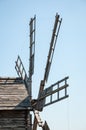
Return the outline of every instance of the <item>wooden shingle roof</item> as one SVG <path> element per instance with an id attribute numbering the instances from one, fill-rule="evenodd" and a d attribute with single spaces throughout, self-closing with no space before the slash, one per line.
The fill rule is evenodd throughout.
<path id="1" fill-rule="evenodd" d="M 29 96 L 27 90 L 26 85 L 25 87 L 24 81 L 20 78 L 11 78 L 7 77 L 9 78 L 4 78 L 0 77 L 0 110 L 15 109 L 23 109 L 30 108 Z"/>

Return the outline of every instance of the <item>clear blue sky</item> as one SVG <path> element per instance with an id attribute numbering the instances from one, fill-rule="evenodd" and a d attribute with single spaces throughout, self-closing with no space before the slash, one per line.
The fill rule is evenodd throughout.
<path id="1" fill-rule="evenodd" d="M 51 36 L 56 12 L 58 12 L 63 19 L 56 48 L 48 82 L 48 86 L 49 85 L 65 77 L 65 76 L 69 76 L 70 78 L 68 82 L 70 86 L 68 91 L 70 98 L 60 102 L 46 108 L 44 110 L 42 114 L 43 119 L 48 121 L 51 130 L 86 130 L 86 82 L 85 84 L 86 78 L 86 23 L 86 0 L 59 0 L 61 1 L 55 0 L 50 1 L 42 0 L 44 1 L 38 0 L 0 0 L 0 76 L 3 77 L 7 77 L 7 76 L 11 77 L 17 76 L 14 68 L 16 59 L 18 54 L 20 55 L 25 67 L 26 71 L 28 71 L 29 61 L 28 62 L 29 56 L 29 22 L 30 18 L 36 14 L 37 20 L 36 25 L 37 23 L 36 30 L 36 46 L 35 69 L 35 73 L 33 77 L 33 97 L 35 98 L 37 95 L 40 81 L 43 77 L 46 62 L 48 51 Z"/>

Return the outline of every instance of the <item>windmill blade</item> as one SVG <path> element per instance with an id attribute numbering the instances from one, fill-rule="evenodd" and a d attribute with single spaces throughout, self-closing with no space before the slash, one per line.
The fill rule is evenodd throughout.
<path id="1" fill-rule="evenodd" d="M 34 117 L 35 115 L 33 126 L 33 130 L 37 130 L 37 124 L 39 127 L 43 127 L 43 121 L 42 121 L 38 110 L 34 110 Z"/>
<path id="2" fill-rule="evenodd" d="M 34 121 L 32 130 L 37 130 L 37 124 L 38 124 L 35 114 L 34 117 Z"/>
<path id="3" fill-rule="evenodd" d="M 36 17 L 35 15 L 33 19 L 32 17 L 29 24 L 30 26 L 30 55 L 29 62 L 30 60 L 29 65 L 29 78 L 31 79 L 32 76 L 34 72 L 34 62 L 35 48 L 35 35 L 36 21 Z"/>
<path id="4" fill-rule="evenodd" d="M 50 130 L 50 129 L 46 121 L 45 122 L 43 126 L 43 130 Z"/>
<path id="5" fill-rule="evenodd" d="M 60 20 L 60 17 L 57 13 L 55 19 L 54 27 L 51 40 L 50 45 L 50 47 L 47 60 L 45 71 L 44 78 L 44 84 L 46 80 L 47 83 L 48 78 L 51 65 L 52 61 L 55 48 L 57 39 L 59 32 L 60 27 L 62 20 L 61 18 Z"/>
<path id="6" fill-rule="evenodd" d="M 69 97 L 69 95 L 67 93 L 67 89 L 69 85 L 68 85 L 67 81 L 69 77 L 65 77 L 65 78 L 53 84 L 49 87 L 45 89 L 42 91 L 40 91 L 39 97 L 37 101 L 33 104 L 33 107 L 37 109 L 35 110 L 42 111 L 44 107 L 52 104 L 62 100 Z"/>
<path id="7" fill-rule="evenodd" d="M 14 63 L 16 63 L 15 68 L 19 77 L 23 79 L 21 80 L 24 80 L 26 87 L 28 91 L 29 97 L 31 97 L 30 87 L 29 83 L 30 85 L 29 79 L 26 72 L 22 62 L 20 56 L 18 56 L 17 61 Z"/>
<path id="8" fill-rule="evenodd" d="M 53 84 L 49 87 L 44 90 L 40 93 L 40 99 L 39 97 L 40 104 L 39 102 L 40 109 L 44 109 L 42 108 L 52 104 L 62 100 L 69 97 L 69 95 L 67 93 L 67 89 L 69 85 L 68 85 L 67 81 L 69 78 L 70 77 L 65 77 L 65 78 Z"/>
<path id="9" fill-rule="evenodd" d="M 21 60 L 20 56 L 18 56 L 17 61 L 14 63 L 16 63 L 15 68 L 19 77 L 21 77 L 24 81 L 27 77 L 27 75 L 25 69 Z"/>
<path id="10" fill-rule="evenodd" d="M 52 61 L 55 48 L 57 39 L 59 33 L 60 27 L 62 20 L 61 18 L 60 20 L 60 17 L 57 13 L 55 19 L 54 27 L 51 40 L 50 45 L 50 47 L 47 60 L 45 71 L 43 80 L 41 80 L 40 86 L 39 90 L 38 99 L 40 98 L 40 93 L 44 90 L 45 82 L 47 82 L 48 78 L 51 65 Z M 44 100 L 43 103 L 44 105 Z M 42 102 L 41 103 L 42 105 Z"/>
<path id="11" fill-rule="evenodd" d="M 38 110 L 34 110 L 34 114 L 35 116 L 34 121 L 33 130 L 37 130 L 37 125 L 43 129 L 41 130 L 50 130 L 48 125 L 46 121 L 45 122 L 44 124 L 41 118 Z"/>

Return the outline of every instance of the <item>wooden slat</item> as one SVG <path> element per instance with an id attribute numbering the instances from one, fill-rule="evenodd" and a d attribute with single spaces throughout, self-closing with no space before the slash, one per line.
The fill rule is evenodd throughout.
<path id="1" fill-rule="evenodd" d="M 8 90 L 10 91 L 5 90 L 3 92 L 1 89 L 0 94 L 0 98 L 2 94 L 3 95 L 21 95 L 19 96 L 24 95 L 26 98 L 27 94 L 27 91 L 23 90 L 25 91 L 21 90 L 17 90 L 19 91 L 12 89 L 14 90 Z"/>
<path id="2" fill-rule="evenodd" d="M 24 128 L 13 128 L 7 127 L 5 128 L 1 128 L 1 130 L 26 130 L 25 126 Z"/>
<path id="3" fill-rule="evenodd" d="M 7 117 L 11 118 L 14 117 L 19 118 L 20 117 L 24 118 L 25 116 L 26 111 L 18 110 L 20 111 L 16 110 L 18 111 L 14 110 L 10 111 L 11 110 L 4 110 L 6 111 L 2 110 L 0 112 L 0 119 L 2 117 L 6 117 L 7 119 Z M 9 116 L 8 117 L 8 115 L 9 115 Z"/>
<path id="4" fill-rule="evenodd" d="M 23 106 L 15 106 L 17 107 L 13 106 L 8 106 L 10 107 L 6 106 L 0 106 L 0 110 L 24 110 L 29 109 L 27 110 L 32 110 L 30 106 L 25 107 L 27 106 L 25 106 L 21 107 Z"/>
<path id="5" fill-rule="evenodd" d="M 0 95 L 0 101 L 21 101 L 25 99 L 25 95 Z"/>
<path id="6" fill-rule="evenodd" d="M 7 84 L 17 84 L 15 83 L 19 84 L 17 83 L 23 83 L 23 80 L 21 78 L 17 78 L 13 77 L 15 78 L 6 77 L 2 78 L 4 77 L 0 77 L 0 84 L 4 84 L 2 83 Z"/>

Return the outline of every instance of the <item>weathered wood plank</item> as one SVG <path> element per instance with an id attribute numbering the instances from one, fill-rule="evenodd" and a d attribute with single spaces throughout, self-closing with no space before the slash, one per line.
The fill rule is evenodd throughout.
<path id="1" fill-rule="evenodd" d="M 13 106 L 18 107 L 16 106 L 20 107 L 18 106 L 25 107 L 29 107 L 30 105 L 29 98 L 28 97 L 26 98 L 25 99 L 21 101 L 15 100 L 11 100 L 5 101 L 7 100 L 0 101 L 0 107 L 8 107 L 6 106 L 10 107 Z"/>
<path id="2" fill-rule="evenodd" d="M 27 96 L 28 95 L 26 91 L 14 91 L 12 90 L 12 91 L 3 91 L 2 93 L 0 93 L 0 97 L 1 95 L 20 95 L 21 96 L 21 95 L 26 95 Z M 13 91 L 13 92 L 12 92 Z"/>
<path id="3" fill-rule="evenodd" d="M 12 111 L 8 110 L 8 112 L 6 109 L 5 111 L 3 110 L 1 111 L 0 112 L 0 130 L 26 130 L 26 126 L 27 128 L 27 130 L 29 129 L 31 122 L 30 123 L 31 118 L 30 120 L 31 117 L 29 113 L 29 110 L 16 110 L 18 111 L 14 110 L 10 110 Z"/>
<path id="4" fill-rule="evenodd" d="M 12 89 L 17 90 L 26 90 L 25 86 L 24 85 L 20 86 L 22 85 L 14 85 L 16 86 L 12 85 L 11 86 L 9 85 L 10 86 L 4 85 L 0 85 L 0 91 L 3 90 L 7 90 L 11 89 L 12 91 Z"/>
<path id="5" fill-rule="evenodd" d="M 26 111 L 20 110 L 15 111 L 17 110 L 10 110 L 12 111 L 8 110 L 3 111 L 5 110 L 1 110 L 0 113 L 0 119 L 2 117 L 6 117 L 7 119 L 7 117 L 11 118 L 14 117 L 19 118 L 20 117 L 24 118 L 25 116 Z M 9 116 L 8 117 L 8 115 L 9 115 Z"/>
<path id="6" fill-rule="evenodd" d="M 7 127 L 9 128 L 1 128 L 1 130 L 26 130 L 25 126 L 24 128 L 19 127 L 21 128 L 13 128 Z M 28 128 L 27 130 L 29 130 Z"/>
<path id="7" fill-rule="evenodd" d="M 0 101 L 3 100 L 19 100 L 20 102 L 21 99 L 25 99 L 26 97 L 27 96 L 23 94 L 21 95 L 0 95 Z M 29 97 L 28 94 L 27 97 Z"/>
<path id="8" fill-rule="evenodd" d="M 30 106 L 26 106 L 28 107 L 24 106 L 23 107 L 21 106 L 8 106 L 10 107 L 6 106 L 0 106 L 0 110 L 11 110 L 9 111 L 14 110 L 24 110 L 29 109 L 27 110 L 32 110 Z"/>
<path id="9" fill-rule="evenodd" d="M 12 84 L 18 83 L 16 84 L 21 83 L 23 83 L 23 80 L 21 78 L 17 78 L 13 77 L 15 78 L 10 77 L 12 78 L 8 77 L 3 77 L 5 78 L 1 77 L 0 78 L 0 84 L 7 84 L 14 83 Z"/>

